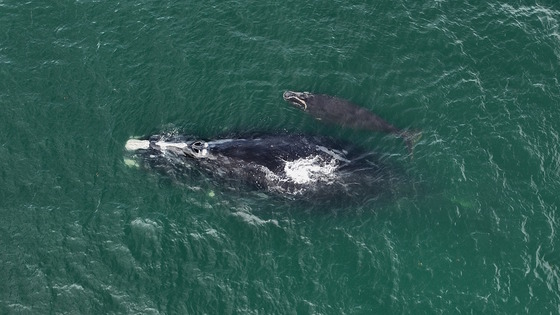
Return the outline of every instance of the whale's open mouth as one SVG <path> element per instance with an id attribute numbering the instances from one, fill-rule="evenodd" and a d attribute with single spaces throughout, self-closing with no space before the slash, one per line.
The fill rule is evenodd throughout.
<path id="1" fill-rule="evenodd" d="M 300 107 L 304 110 L 307 110 L 307 105 L 306 100 L 309 93 L 305 92 L 301 92 L 285 91 L 283 94 L 283 99 L 295 105 Z"/>

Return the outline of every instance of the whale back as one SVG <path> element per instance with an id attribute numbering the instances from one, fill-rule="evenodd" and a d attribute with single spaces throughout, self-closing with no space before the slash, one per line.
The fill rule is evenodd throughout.
<path id="1" fill-rule="evenodd" d="M 384 187 L 391 176 L 386 167 L 378 161 L 372 161 L 371 156 L 349 146 L 344 146 L 329 138 L 301 135 L 264 135 L 262 136 L 239 137 L 206 141 L 198 140 L 188 140 L 184 137 L 170 137 L 154 136 L 144 141 L 142 145 L 133 144 L 134 139 L 129 140 L 126 147 L 147 166 L 178 179 L 188 181 L 188 175 L 196 170 L 230 187 L 239 188 L 243 182 L 245 186 L 287 197 L 302 196 L 314 196 L 351 195 L 375 190 L 379 187 Z M 196 154 L 191 153 L 193 144 L 197 147 Z"/>

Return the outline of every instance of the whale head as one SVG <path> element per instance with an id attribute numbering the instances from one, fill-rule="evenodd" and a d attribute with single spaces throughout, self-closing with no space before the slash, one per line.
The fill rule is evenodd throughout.
<path id="1" fill-rule="evenodd" d="M 283 94 L 284 101 L 285 100 L 298 107 L 304 110 L 304 111 L 308 109 L 308 105 L 310 100 L 313 98 L 313 94 L 312 94 L 308 92 L 301 92 L 285 91 Z"/>
<path id="2" fill-rule="evenodd" d="M 167 139 L 157 137 L 147 140 L 129 139 L 125 146 L 126 150 L 133 153 L 138 153 L 149 152 L 153 156 L 163 156 L 179 158 L 184 157 L 188 158 L 201 159 L 211 158 L 208 148 L 208 143 L 202 140 L 198 140 L 172 139 Z"/>

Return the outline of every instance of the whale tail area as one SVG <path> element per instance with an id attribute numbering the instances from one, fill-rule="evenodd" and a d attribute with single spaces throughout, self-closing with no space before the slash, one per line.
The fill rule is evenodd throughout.
<path id="1" fill-rule="evenodd" d="M 407 147 L 408 151 L 411 156 L 413 156 L 413 151 L 414 147 L 422 137 L 422 132 L 417 130 L 415 131 L 404 131 L 398 135 L 404 140 Z"/>

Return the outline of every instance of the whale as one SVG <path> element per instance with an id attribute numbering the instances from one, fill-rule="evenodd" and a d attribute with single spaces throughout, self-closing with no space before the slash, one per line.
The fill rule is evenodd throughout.
<path id="1" fill-rule="evenodd" d="M 307 92 L 284 91 L 283 95 L 283 99 L 319 120 L 334 123 L 349 128 L 380 132 L 394 135 L 403 139 L 407 146 L 408 150 L 412 153 L 413 146 L 420 136 L 420 132 L 410 132 L 396 127 L 372 112 L 366 109 L 354 104 L 347 100 L 324 94 L 315 94 Z"/>
<path id="2" fill-rule="evenodd" d="M 326 137 L 294 134 L 277 134 L 243 135 L 204 140 L 191 136 L 172 134 L 160 134 L 141 139 L 130 138 L 124 146 L 129 158 L 134 160 L 136 165 L 157 171 L 183 181 L 192 182 L 200 179 L 200 175 L 211 179 L 218 184 L 232 190 L 261 191 L 269 194 L 293 199 L 298 197 L 321 198 L 333 198 L 339 196 L 373 195 L 388 189 L 397 178 L 390 167 L 372 153 L 361 150 L 353 145 L 345 143 Z"/>

